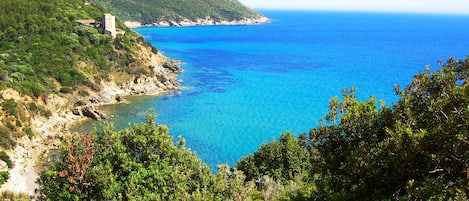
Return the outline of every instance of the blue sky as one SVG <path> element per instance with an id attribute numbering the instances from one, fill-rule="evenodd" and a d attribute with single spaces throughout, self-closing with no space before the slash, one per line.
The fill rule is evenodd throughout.
<path id="1" fill-rule="evenodd" d="M 264 9 L 268 8 L 273 9 L 297 9 L 320 10 L 341 10 L 364 11 L 410 12 L 427 13 L 442 13 L 469 14 L 469 0 L 238 0 L 251 8 Z"/>

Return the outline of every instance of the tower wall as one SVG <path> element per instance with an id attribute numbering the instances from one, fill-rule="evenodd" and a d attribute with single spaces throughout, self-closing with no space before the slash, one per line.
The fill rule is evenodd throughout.
<path id="1" fill-rule="evenodd" d="M 113 38 L 117 37 L 116 36 L 116 35 L 115 16 L 114 16 L 110 14 L 104 14 L 103 17 L 102 21 L 103 31 L 104 33 L 109 35 Z"/>

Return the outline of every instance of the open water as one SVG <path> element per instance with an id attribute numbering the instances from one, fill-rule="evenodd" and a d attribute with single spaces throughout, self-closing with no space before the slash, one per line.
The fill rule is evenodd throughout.
<path id="1" fill-rule="evenodd" d="M 257 150 L 260 145 L 278 137 L 282 132 L 307 133 L 309 129 L 318 125 L 318 120 L 327 113 L 328 102 L 332 96 L 340 96 L 343 88 L 357 87 L 357 97 L 364 101 L 371 95 L 383 100 L 389 105 L 398 100 L 392 89 L 395 84 L 406 86 L 415 74 L 424 70 L 427 64 L 434 70 L 438 68 L 437 61 L 453 56 L 458 59 L 464 59 L 469 53 L 469 15 L 445 15 L 333 12 L 295 11 L 262 11 L 273 20 L 270 24 L 247 26 L 224 26 L 149 28 L 134 29 L 170 58 L 185 61 L 184 72 L 179 77 L 187 88 L 181 94 L 158 97 L 140 97 L 131 99 L 132 104 L 107 107 L 108 113 L 118 115 L 113 120 L 118 128 L 125 128 L 129 122 L 140 122 L 149 108 L 154 108 L 158 114 L 158 122 L 170 125 L 172 136 L 182 135 L 191 149 L 214 169 L 217 164 L 224 163 L 232 165 L 243 156 Z"/>

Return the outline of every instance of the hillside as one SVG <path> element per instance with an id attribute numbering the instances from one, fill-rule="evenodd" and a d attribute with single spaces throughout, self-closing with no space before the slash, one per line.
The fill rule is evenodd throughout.
<path id="1" fill-rule="evenodd" d="M 110 9 L 114 13 L 115 13 L 125 21 L 137 21 L 143 24 L 168 25 L 185 25 L 180 23 L 184 21 L 192 23 L 200 22 L 198 23 L 213 23 L 211 24 L 226 22 L 224 23 L 234 22 L 247 23 L 248 21 L 254 24 L 256 20 L 267 21 L 262 15 L 243 5 L 236 0 L 115 0 L 111 1 L 103 0 L 93 0 L 91 1 Z"/>
<path id="2" fill-rule="evenodd" d="M 180 88 L 176 76 L 181 70 L 175 63 L 164 56 L 137 34 L 124 25 L 120 19 L 116 18 L 115 25 L 120 34 L 113 36 L 103 33 L 103 14 L 109 12 L 104 8 L 91 4 L 84 0 L 58 0 L 40 1 L 18 0 L 2 0 L 0 4 L 0 150 L 6 150 L 11 157 L 15 166 L 10 170 L 12 174 L 8 183 L 1 187 L 4 189 L 33 192 L 34 187 L 27 184 L 25 180 L 30 180 L 37 175 L 35 161 L 47 155 L 50 148 L 57 147 L 62 136 L 69 134 L 68 129 L 72 123 L 85 118 L 107 118 L 95 108 L 95 106 L 126 101 L 121 97 L 129 95 L 144 95 L 168 93 Z M 91 22 L 93 26 L 81 23 L 84 21 Z"/>

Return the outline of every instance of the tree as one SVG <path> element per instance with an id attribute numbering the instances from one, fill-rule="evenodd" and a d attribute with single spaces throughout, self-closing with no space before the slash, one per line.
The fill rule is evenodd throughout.
<path id="1" fill-rule="evenodd" d="M 42 173 L 39 180 L 41 199 L 54 200 L 195 200 L 217 200 L 224 196 L 216 192 L 212 187 L 216 180 L 209 167 L 201 162 L 189 149 L 183 147 L 179 148 L 175 147 L 171 138 L 168 133 L 169 130 L 167 126 L 155 124 L 155 114 L 148 114 L 146 121 L 140 124 L 136 124 L 116 133 L 112 125 L 105 126 L 103 130 L 92 137 L 75 137 L 70 140 L 58 151 L 58 155 L 49 168 Z"/>
<path id="2" fill-rule="evenodd" d="M 288 132 L 283 133 L 278 141 L 273 141 L 267 144 L 261 145 L 260 149 L 254 153 L 243 158 L 237 162 L 237 168 L 246 174 L 247 181 L 255 180 L 265 175 L 267 175 L 284 182 L 298 178 L 303 179 L 308 179 L 310 170 L 311 169 L 310 156 L 307 148 L 300 143 L 291 132 Z"/>
<path id="3" fill-rule="evenodd" d="M 469 57 L 465 60 L 457 61 L 451 58 L 437 72 L 430 72 L 428 67 L 423 73 L 416 75 L 412 83 L 403 90 L 397 86 L 395 90 L 400 97 L 399 101 L 390 108 L 386 107 L 381 104 L 379 108 L 374 97 L 364 102 L 358 101 L 354 96 L 354 89 L 345 91 L 341 103 L 337 98 L 333 98 L 330 103 L 330 112 L 326 117 L 327 123 L 311 130 L 310 134 L 311 146 L 311 152 L 318 153 L 317 170 L 320 174 L 320 179 L 316 181 L 318 189 L 315 195 L 318 199 L 341 200 L 377 200 L 389 198 L 415 200 L 430 200 L 467 199 L 469 194 L 468 172 L 469 150 L 468 136 L 469 126 L 467 119 L 469 112 L 469 90 L 467 80 L 469 72 Z"/>

